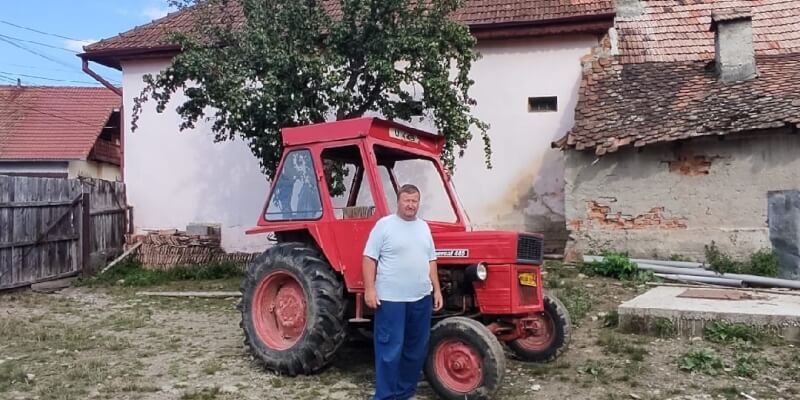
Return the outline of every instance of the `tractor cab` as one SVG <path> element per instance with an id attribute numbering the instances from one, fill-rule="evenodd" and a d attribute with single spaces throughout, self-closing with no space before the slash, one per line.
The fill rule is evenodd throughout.
<path id="1" fill-rule="evenodd" d="M 443 137 L 378 118 L 362 118 L 283 129 L 284 152 L 257 227 L 247 231 L 251 234 L 274 233 L 277 243 L 251 264 L 242 287 L 242 325 L 249 348 L 269 368 L 290 375 L 315 372 L 327 365 L 346 336 L 346 325 L 369 328 L 371 312 L 363 303 L 364 283 L 362 273 L 363 251 L 370 232 L 379 219 L 396 212 L 398 190 L 408 182 L 421 189 L 419 216 L 429 224 L 436 248 L 439 277 L 445 307 L 435 315 L 425 373 L 435 391 L 444 398 L 486 398 L 479 394 L 493 393 L 501 384 L 505 361 L 500 341 L 505 342 L 519 358 L 534 361 L 550 360 L 565 350 L 569 341 L 570 324 L 566 309 L 556 298 L 543 292 L 541 274 L 543 239 L 540 235 L 507 231 L 469 231 L 452 184 L 440 160 L 444 144 Z"/>
<path id="2" fill-rule="evenodd" d="M 438 157 L 442 150 L 443 141 L 442 137 L 374 117 L 356 119 L 287 129 L 283 131 L 285 150 L 271 192 L 256 228 L 247 233 L 275 232 L 280 240 L 307 240 L 300 237 L 309 234 L 336 270 L 343 271 L 348 290 L 356 292 L 363 290 L 361 271 L 363 248 L 370 231 L 379 218 L 396 212 L 398 188 L 406 183 L 413 183 L 421 189 L 420 217 L 426 220 L 435 234 L 446 232 L 466 232 L 466 223 L 447 175 Z"/>

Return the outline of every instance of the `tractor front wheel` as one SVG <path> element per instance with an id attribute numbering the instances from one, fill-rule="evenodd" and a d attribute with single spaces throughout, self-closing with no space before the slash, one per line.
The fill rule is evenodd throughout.
<path id="1" fill-rule="evenodd" d="M 479 400 L 490 399 L 501 385 L 505 371 L 505 357 L 499 341 L 484 325 L 472 319 L 461 317 L 450 317 L 439 322 L 432 329 L 430 339 L 430 348 L 425 367 L 425 374 L 432 388 L 441 398 L 449 400 Z"/>
<path id="2" fill-rule="evenodd" d="M 566 350 L 569 344 L 571 336 L 571 322 L 569 314 L 566 308 L 557 297 L 546 291 L 544 298 L 544 311 L 535 315 L 539 327 L 537 335 L 527 337 L 508 342 L 508 347 L 513 351 L 514 355 L 525 361 L 535 361 L 540 362 L 553 360 Z"/>
<path id="3" fill-rule="evenodd" d="M 342 285 L 333 269 L 321 259 L 318 252 L 301 243 L 281 243 L 267 250 L 250 265 L 242 285 L 242 300 L 240 307 L 242 315 L 241 326 L 244 332 L 245 343 L 255 358 L 263 363 L 266 368 L 291 376 L 317 372 L 328 365 L 346 337 L 344 316 L 345 304 Z"/>

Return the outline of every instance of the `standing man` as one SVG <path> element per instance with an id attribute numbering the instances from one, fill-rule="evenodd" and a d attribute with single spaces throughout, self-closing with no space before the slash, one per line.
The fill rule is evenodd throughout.
<path id="1" fill-rule="evenodd" d="M 397 212 L 379 220 L 371 232 L 364 251 L 363 272 L 365 291 L 365 301 L 368 307 L 376 309 L 374 317 L 374 338 L 376 381 L 376 388 L 373 400 L 406 400 L 414 397 L 427 352 L 432 310 L 439 311 L 443 304 L 438 278 L 435 249 L 430 230 L 426 222 L 417 218 L 421 192 L 415 185 L 403 185 L 398 193 Z"/>

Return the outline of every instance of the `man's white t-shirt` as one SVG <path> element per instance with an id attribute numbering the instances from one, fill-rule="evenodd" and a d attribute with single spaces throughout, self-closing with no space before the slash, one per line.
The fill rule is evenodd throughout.
<path id="1" fill-rule="evenodd" d="M 411 302 L 419 300 L 430 294 L 432 290 L 432 286 L 429 275 L 430 269 L 430 261 L 436 260 L 435 248 L 429 226 L 424 220 L 417 218 L 412 221 L 406 221 L 394 213 L 380 219 L 372 229 L 364 250 L 364 255 L 377 261 L 376 293 L 380 300 L 395 302 Z"/>

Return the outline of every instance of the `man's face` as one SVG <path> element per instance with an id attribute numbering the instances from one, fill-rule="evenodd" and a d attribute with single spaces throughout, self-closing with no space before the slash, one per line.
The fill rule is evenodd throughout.
<path id="1" fill-rule="evenodd" d="M 405 219 L 410 220 L 415 218 L 417 214 L 419 206 L 420 198 L 420 193 L 401 193 L 398 200 L 398 215 Z"/>

